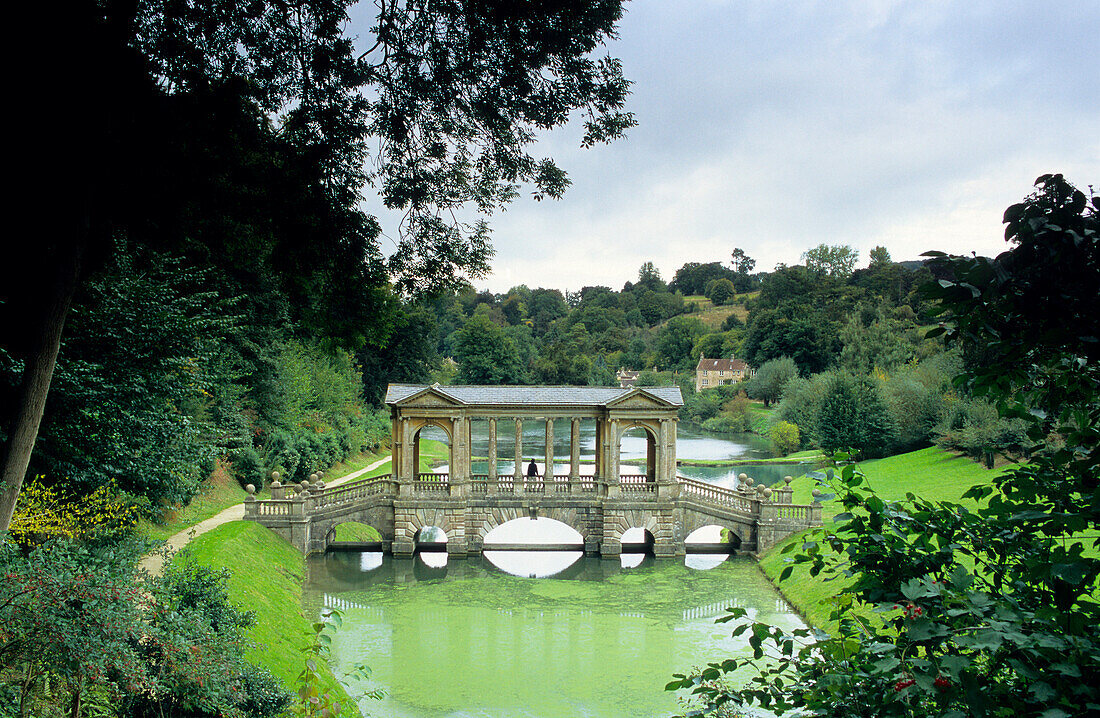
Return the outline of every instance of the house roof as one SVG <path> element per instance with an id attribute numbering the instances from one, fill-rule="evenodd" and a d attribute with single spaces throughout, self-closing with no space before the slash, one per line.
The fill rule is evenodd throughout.
<path id="1" fill-rule="evenodd" d="M 701 357 L 697 366 L 696 371 L 746 371 L 750 368 L 745 361 L 735 358 L 729 359 L 712 359 Z"/>
<path id="2" fill-rule="evenodd" d="M 393 405 L 421 393 L 431 391 L 449 398 L 458 403 L 469 405 L 554 406 L 604 407 L 632 394 L 648 395 L 673 406 L 682 406 L 683 402 L 680 387 L 656 387 L 634 388 L 580 386 L 478 386 L 460 385 L 454 386 L 398 384 L 389 384 L 385 399 L 386 404 Z"/>

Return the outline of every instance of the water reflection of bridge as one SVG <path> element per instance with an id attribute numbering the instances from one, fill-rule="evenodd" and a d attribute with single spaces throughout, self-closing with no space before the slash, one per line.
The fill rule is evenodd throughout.
<path id="1" fill-rule="evenodd" d="M 365 571 L 348 555 L 311 559 L 304 600 L 309 615 L 320 616 L 326 608 L 347 612 L 351 611 L 376 623 L 386 618 L 386 607 L 359 600 L 356 596 L 364 590 L 379 585 L 409 585 L 424 581 L 437 581 L 447 578 L 462 579 L 500 570 L 487 559 L 461 561 L 432 568 L 415 559 L 393 559 Z M 578 560 L 551 576 L 555 579 L 590 581 L 607 579 L 630 569 L 624 569 L 615 562 Z M 723 615 L 732 607 L 749 609 L 751 616 L 758 612 L 741 596 L 733 595 L 728 598 L 682 609 L 679 617 L 685 621 L 714 618 Z M 517 608 L 499 607 L 498 612 L 509 615 L 521 614 L 541 617 L 591 615 L 592 609 L 550 610 L 528 607 Z M 633 606 L 626 610 L 613 611 L 621 617 L 647 618 L 646 606 Z M 790 614 L 794 611 L 782 597 L 775 596 L 774 601 L 774 614 Z M 324 591 L 310 590 L 307 586 L 319 584 L 325 586 Z"/>
<path id="2" fill-rule="evenodd" d="M 621 389 L 602 387 L 483 387 L 390 385 L 385 402 L 391 407 L 393 474 L 368 478 L 330 489 L 317 480 L 286 486 L 272 482 L 272 499 L 246 502 L 246 517 L 278 531 L 306 553 L 321 552 L 333 541 L 336 525 L 352 521 L 373 526 L 382 537 L 383 550 L 399 555 L 413 555 L 421 529 L 436 526 L 447 534 L 447 553 L 458 557 L 486 551 L 485 538 L 492 529 L 517 518 L 547 517 L 564 523 L 579 532 L 587 555 L 619 556 L 624 532 L 636 527 L 648 533 L 655 556 L 684 555 L 686 536 L 702 526 L 717 525 L 729 530 L 735 548 L 761 552 L 789 534 L 820 523 L 820 504 L 792 505 L 792 491 L 786 486 L 775 490 L 745 482 L 734 490 L 676 476 L 676 425 L 681 399 L 678 387 Z M 420 473 L 420 433 L 429 426 L 443 430 L 449 445 L 449 473 Z M 544 421 L 543 475 L 524 474 L 523 422 Z M 642 431 L 648 443 L 644 473 L 621 473 L 620 442 L 628 431 Z M 471 474 L 470 442 L 472 421 L 488 422 L 488 474 Z M 514 469 L 512 475 L 497 474 L 497 421 L 514 422 Z M 569 421 L 571 429 L 569 473 L 555 474 L 553 422 Z M 580 474 L 580 422 L 595 421 L 596 449 L 593 475 Z"/>

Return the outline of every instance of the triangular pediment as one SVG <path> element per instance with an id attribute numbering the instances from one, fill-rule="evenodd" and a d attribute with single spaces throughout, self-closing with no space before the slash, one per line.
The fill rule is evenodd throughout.
<path id="1" fill-rule="evenodd" d="M 675 408 L 675 405 L 665 400 L 646 391 L 642 388 L 635 388 L 628 393 L 607 403 L 607 408 L 622 409 L 664 409 Z"/>
<path id="2" fill-rule="evenodd" d="M 415 393 L 395 403 L 396 406 L 405 407 L 453 407 L 461 406 L 465 404 L 451 396 L 438 386 L 433 385 Z"/>

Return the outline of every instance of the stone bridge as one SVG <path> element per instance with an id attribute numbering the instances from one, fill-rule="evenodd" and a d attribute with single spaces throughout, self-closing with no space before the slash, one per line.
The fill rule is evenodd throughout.
<path id="1" fill-rule="evenodd" d="M 586 554 L 619 557 L 624 533 L 631 528 L 645 529 L 657 557 L 684 555 L 686 537 L 701 526 L 716 525 L 731 531 L 732 548 L 761 553 L 787 535 L 821 523 L 821 505 L 792 505 L 790 486 L 774 489 L 743 481 L 736 491 L 676 475 L 676 410 L 683 404 L 678 387 L 620 389 L 603 387 L 476 387 L 391 385 L 387 393 L 393 425 L 393 473 L 329 488 L 320 482 L 285 485 L 273 481 L 270 500 L 247 499 L 245 520 L 254 520 L 280 533 L 307 554 L 326 551 L 340 523 L 355 522 L 370 525 L 382 536 L 383 550 L 405 557 L 417 551 L 421 528 L 437 527 L 446 533 L 448 555 L 462 557 L 494 548 L 485 539 L 492 529 L 514 519 L 544 517 L 561 521 L 581 534 Z M 419 470 L 420 431 L 429 426 L 441 428 L 448 438 L 450 464 L 448 473 L 424 473 Z M 545 421 L 542 474 L 524 472 L 523 421 Z M 647 442 L 646 462 L 641 473 L 622 473 L 619 448 L 624 432 L 640 428 Z M 503 416 L 515 422 L 512 472 L 498 474 L 496 425 Z M 487 473 L 471 474 L 471 421 L 484 420 L 488 425 Z M 553 421 L 570 421 L 569 472 L 555 473 Z M 580 474 L 580 421 L 595 420 L 594 472 L 590 475 Z"/>

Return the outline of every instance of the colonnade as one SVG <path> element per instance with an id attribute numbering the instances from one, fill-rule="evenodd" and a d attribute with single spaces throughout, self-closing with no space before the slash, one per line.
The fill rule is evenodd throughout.
<path id="1" fill-rule="evenodd" d="M 647 447 L 646 468 L 641 474 L 647 484 L 670 485 L 675 483 L 676 411 L 680 405 L 678 388 L 672 401 L 644 390 L 593 387 L 422 387 L 400 386 L 397 392 L 392 385 L 386 399 L 391 408 L 394 480 L 400 485 L 433 478 L 419 473 L 420 439 L 423 428 L 437 426 L 447 435 L 449 448 L 448 494 L 463 496 L 470 481 L 486 481 L 490 490 L 504 482 L 516 485 L 527 480 L 525 464 L 531 457 L 525 444 L 524 427 L 532 422 L 541 422 L 544 428 L 541 451 L 545 469 L 537 478 L 543 482 L 595 483 L 605 495 L 615 495 L 621 482 L 620 441 L 626 432 L 637 427 L 645 433 Z M 471 472 L 472 421 L 486 420 L 488 433 L 487 473 L 475 476 Z M 592 479 L 581 475 L 581 421 L 595 421 L 595 465 Z M 569 422 L 569 473 L 555 474 L 555 425 Z M 499 476 L 499 435 L 514 431 L 514 467 L 510 477 Z M 533 397 L 560 396 L 564 401 L 534 401 Z"/>

